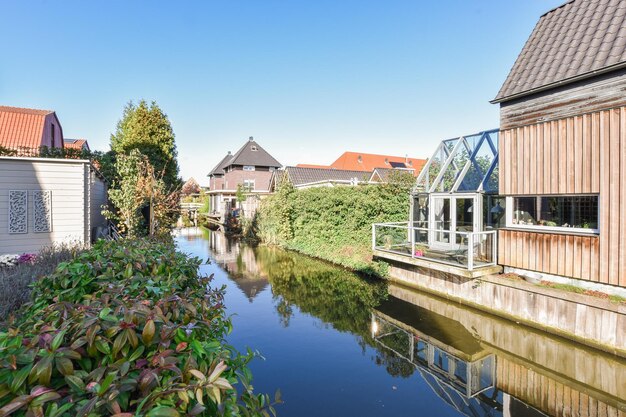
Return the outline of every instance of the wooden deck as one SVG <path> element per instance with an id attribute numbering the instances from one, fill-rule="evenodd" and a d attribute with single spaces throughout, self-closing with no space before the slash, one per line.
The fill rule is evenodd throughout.
<path id="1" fill-rule="evenodd" d="M 373 253 L 374 257 L 384 260 L 390 260 L 408 265 L 426 268 L 436 271 L 443 272 L 471 279 L 487 275 L 502 273 L 502 267 L 497 265 L 488 265 L 482 266 L 477 263 L 472 271 L 468 271 L 467 266 L 460 263 L 455 264 L 452 262 L 442 260 L 445 259 L 450 259 L 449 256 L 442 252 L 440 261 L 433 257 L 433 251 L 430 252 L 432 258 L 418 257 L 412 257 L 408 254 L 388 250 L 374 249 Z"/>

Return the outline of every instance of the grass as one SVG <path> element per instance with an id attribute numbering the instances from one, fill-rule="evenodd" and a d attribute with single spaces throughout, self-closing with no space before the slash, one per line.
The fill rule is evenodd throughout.
<path id="1" fill-rule="evenodd" d="M 583 288 L 573 285 L 569 284 L 565 284 L 555 283 L 547 281 L 541 281 L 540 285 L 546 287 L 552 288 L 575 293 L 580 294 L 592 296 L 598 298 L 607 299 L 614 303 L 626 303 L 626 298 L 615 295 L 611 295 L 603 292 Z"/>
<path id="2" fill-rule="evenodd" d="M 0 268 L 0 323 L 6 320 L 13 313 L 19 309 L 22 305 L 30 300 L 31 289 L 29 285 L 43 276 L 51 274 L 56 268 L 59 263 L 67 261 L 75 257 L 83 249 L 79 246 L 66 244 L 68 245 L 57 245 L 44 248 L 37 256 L 33 263 L 24 263 L 11 267 Z"/>

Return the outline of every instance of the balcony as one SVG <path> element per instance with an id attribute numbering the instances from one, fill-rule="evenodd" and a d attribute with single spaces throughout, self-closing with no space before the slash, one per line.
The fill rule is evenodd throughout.
<path id="1" fill-rule="evenodd" d="M 447 230 L 443 227 L 435 229 L 417 227 L 415 223 L 411 225 L 407 222 L 372 224 L 372 247 L 374 256 L 385 259 L 458 275 L 469 278 L 475 278 L 481 276 L 500 272 L 501 268 L 496 264 L 497 236 L 495 230 L 479 231 L 480 232 L 466 231 L 461 228 L 454 230 Z"/>

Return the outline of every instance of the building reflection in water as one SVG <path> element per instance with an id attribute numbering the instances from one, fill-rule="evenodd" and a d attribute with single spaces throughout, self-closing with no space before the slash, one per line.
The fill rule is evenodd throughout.
<path id="1" fill-rule="evenodd" d="M 414 366 L 421 376 L 439 397 L 464 415 L 473 416 L 502 416 L 501 396 L 495 388 L 496 359 L 494 354 L 484 348 L 459 324 L 451 321 L 442 316 L 436 317 L 434 313 L 426 311 L 419 311 L 404 301 L 392 297 L 372 312 L 371 326 L 372 338 L 383 347 L 390 350 Z M 433 330 L 440 339 L 427 333 Z M 433 328 L 433 323 L 437 323 L 439 327 Z M 442 328 L 447 329 L 445 333 L 440 332 Z M 402 317 L 404 321 L 393 317 Z"/>
<path id="2" fill-rule="evenodd" d="M 462 414 L 473 417 L 486 416 L 626 416 L 626 363 L 623 359 L 580 346 L 464 307 L 395 285 L 389 285 L 390 297 L 371 312 L 371 338 L 384 349 L 390 350 L 413 366 L 439 397 Z"/>
<path id="3" fill-rule="evenodd" d="M 257 262 L 255 251 L 252 247 L 240 244 L 228 238 L 222 233 L 211 232 L 209 240 L 213 261 L 226 271 L 235 284 L 246 296 L 251 303 L 256 296 L 268 287 L 269 283 L 268 277 L 262 271 L 259 262 Z"/>

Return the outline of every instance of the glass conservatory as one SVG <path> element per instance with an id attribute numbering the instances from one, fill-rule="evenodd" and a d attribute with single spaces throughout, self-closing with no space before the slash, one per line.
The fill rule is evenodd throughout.
<path id="1" fill-rule="evenodd" d="M 505 224 L 505 199 L 498 196 L 498 129 L 442 141 L 419 175 L 412 192 L 409 222 L 374 224 L 372 242 L 376 256 L 400 260 L 411 258 L 413 264 L 429 266 L 431 262 L 458 267 L 470 271 L 496 264 L 496 229 Z"/>

